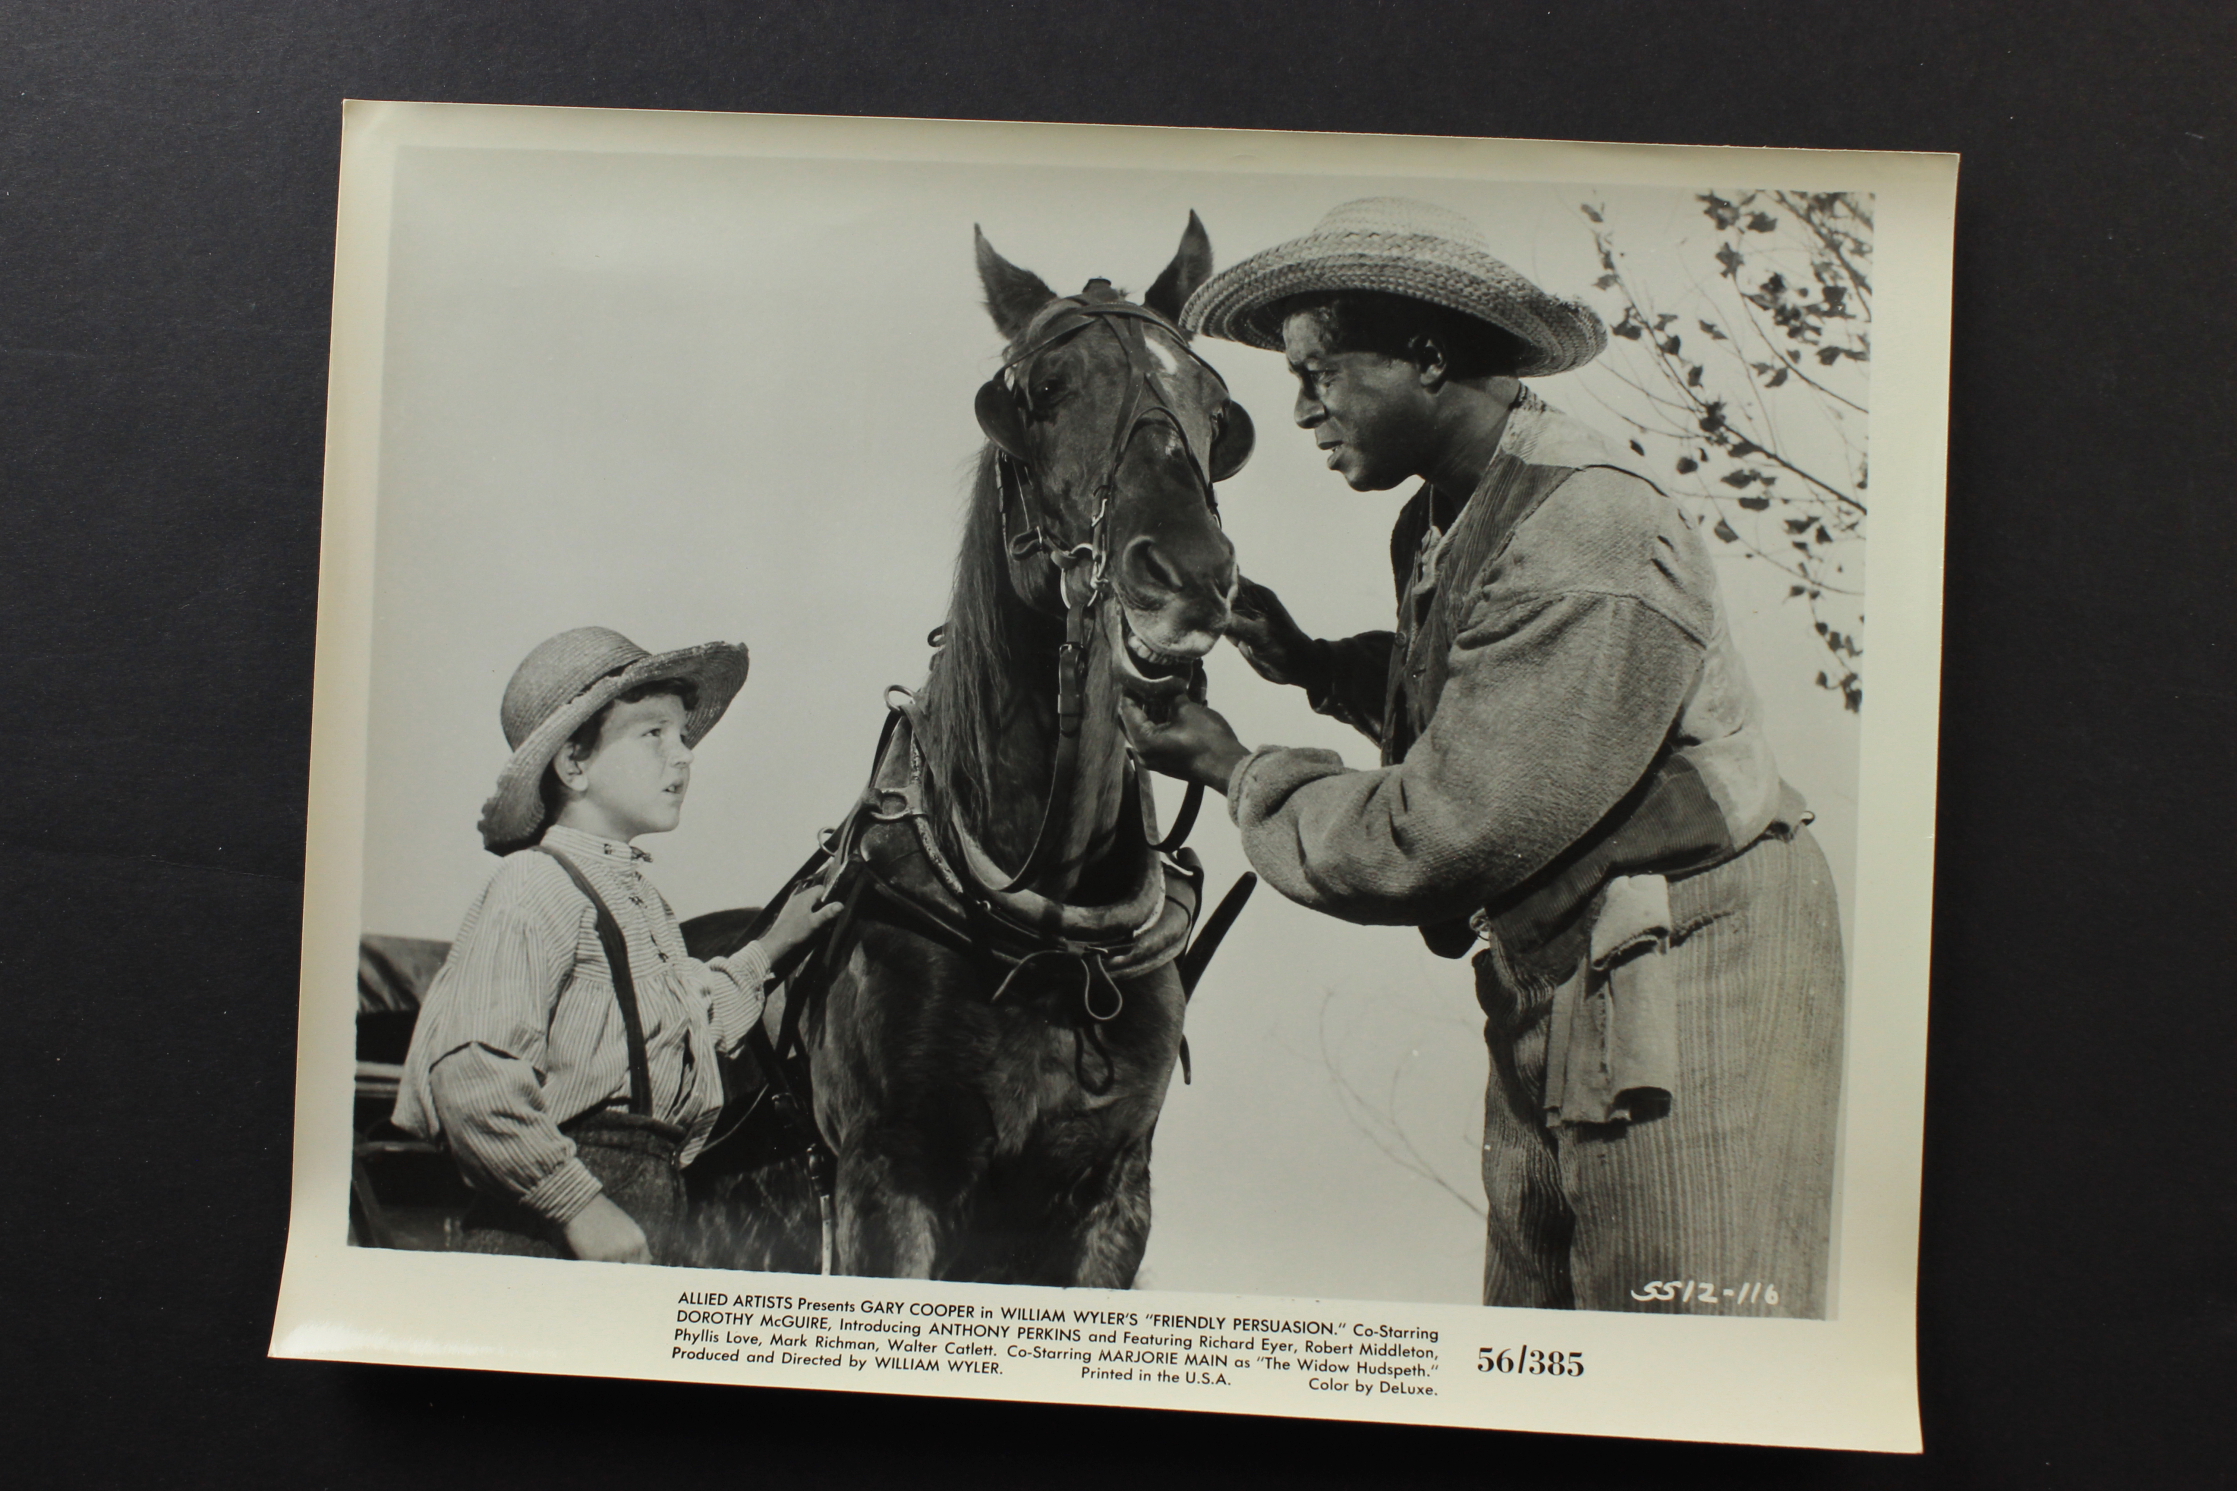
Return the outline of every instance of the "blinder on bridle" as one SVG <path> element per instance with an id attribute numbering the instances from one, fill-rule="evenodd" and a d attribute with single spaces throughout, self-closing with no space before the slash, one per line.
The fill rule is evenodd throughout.
<path id="1" fill-rule="evenodd" d="M 1087 549 L 1100 562 L 1104 545 L 1101 529 L 1118 477 L 1118 469 L 1136 432 L 1146 423 L 1161 420 L 1171 425 L 1182 442 L 1211 512 L 1218 513 L 1214 484 L 1231 476 L 1245 464 L 1256 441 L 1253 423 L 1242 406 L 1228 399 L 1214 415 L 1210 451 L 1200 451 L 1160 387 L 1146 345 L 1144 323 L 1166 330 L 1183 352 L 1212 375 L 1224 393 L 1225 380 L 1189 346 L 1189 338 L 1164 315 L 1121 299 L 1105 281 L 1095 280 L 1079 295 L 1053 301 L 1035 316 L 1019 340 L 1025 345 L 979 388 L 974 407 L 982 431 L 997 448 L 1017 482 L 1021 508 L 1027 503 L 1026 485 L 1033 474 L 1024 428 L 1032 411 L 1030 391 L 1017 385 L 1016 372 L 1035 356 L 1098 325 L 1110 331 L 1119 342 L 1128 367 L 1128 403 L 1119 416 L 1103 471 L 1093 490 L 1096 528 L 1085 545 L 1062 547 L 1044 531 L 1048 514 L 1027 514 L 1031 527 L 1012 547 L 1017 558 L 1033 552 L 1050 552 L 1063 567 L 1066 559 Z"/>

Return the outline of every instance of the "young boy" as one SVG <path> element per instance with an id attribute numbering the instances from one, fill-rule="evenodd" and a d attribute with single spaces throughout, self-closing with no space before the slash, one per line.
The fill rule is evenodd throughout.
<path id="1" fill-rule="evenodd" d="M 681 1171 L 706 1143 L 724 1102 L 717 1054 L 733 1052 L 760 1016 L 771 966 L 840 913 L 794 898 L 759 942 L 706 964 L 689 957 L 674 913 L 639 868 L 650 858 L 631 841 L 678 826 L 695 744 L 719 719 L 747 676 L 746 648 L 717 642 L 653 657 L 618 633 L 591 626 L 543 642 L 513 674 L 500 715 L 513 754 L 481 816 L 484 846 L 505 857 L 466 919 L 416 1021 L 394 1116 L 399 1128 L 445 1144 L 479 1199 L 465 1220 L 470 1251 L 625 1262 L 662 1261 L 685 1216 Z"/>

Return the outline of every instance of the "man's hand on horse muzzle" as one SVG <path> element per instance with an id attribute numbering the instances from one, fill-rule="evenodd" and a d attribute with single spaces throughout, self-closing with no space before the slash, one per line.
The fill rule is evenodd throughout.
<path id="1" fill-rule="evenodd" d="M 1324 645 L 1304 632 L 1272 590 L 1244 577 L 1231 601 L 1231 619 L 1224 634 L 1257 673 L 1270 682 L 1313 689 L 1326 686 L 1329 666 Z"/>
<path id="2" fill-rule="evenodd" d="M 1173 705 L 1169 720 L 1154 719 L 1141 702 L 1122 692 L 1118 708 L 1132 748 L 1141 761 L 1152 770 L 1223 793 L 1236 766 L 1250 754 L 1221 715 L 1198 701 L 1183 699 Z"/>

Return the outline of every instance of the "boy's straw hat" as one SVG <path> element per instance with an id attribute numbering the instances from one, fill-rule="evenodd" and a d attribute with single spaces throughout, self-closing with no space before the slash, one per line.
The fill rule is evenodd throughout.
<path id="1" fill-rule="evenodd" d="M 626 690 L 650 681 L 676 679 L 696 685 L 698 704 L 689 712 L 682 732 L 685 745 L 695 745 L 721 717 L 748 675 L 748 651 L 743 645 L 715 642 L 653 656 L 616 631 L 594 626 L 564 632 L 538 645 L 517 668 L 504 693 L 500 719 L 513 755 L 500 773 L 496 790 L 483 806 L 479 828 L 486 848 L 501 855 L 535 842 L 545 824 L 540 779 L 566 740 L 591 717 Z"/>
<path id="2" fill-rule="evenodd" d="M 1536 354 L 1516 370 L 1519 377 L 1545 376 L 1581 367 L 1606 347 L 1605 325 L 1589 306 L 1549 294 L 1489 253 L 1484 236 L 1471 220 L 1447 209 L 1403 198 L 1379 197 L 1348 202 L 1330 211 L 1310 234 L 1255 254 L 1214 275 L 1191 296 L 1181 316 L 1184 328 L 1270 350 L 1282 349 L 1281 325 L 1272 310 L 1287 297 L 1313 292 L 1378 291 L 1428 302 L 1481 319 L 1523 340 Z"/>

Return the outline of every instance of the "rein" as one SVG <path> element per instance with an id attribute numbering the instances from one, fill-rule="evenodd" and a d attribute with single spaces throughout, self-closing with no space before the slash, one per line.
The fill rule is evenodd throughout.
<path id="1" fill-rule="evenodd" d="M 1024 334 L 1028 346 L 1011 356 L 980 391 L 982 425 L 987 424 L 985 402 L 991 394 L 1018 399 L 1017 370 L 1037 355 L 1097 325 L 1112 332 L 1128 365 L 1129 402 L 1115 423 L 1113 441 L 1093 490 L 1094 510 L 1086 542 L 1066 546 L 1050 536 L 1054 524 L 1044 505 L 1033 501 L 1039 486 L 1024 455 L 996 439 L 998 509 L 1005 551 L 1014 562 L 1045 554 L 1059 572 L 1059 592 L 1065 604 L 1065 638 L 1057 656 L 1057 746 L 1050 787 L 1035 838 L 1024 864 L 999 887 L 1004 892 L 1019 890 L 1048 870 L 1062 835 L 1061 813 L 1076 784 L 1088 654 L 1096 611 L 1110 594 L 1108 520 L 1122 462 L 1140 428 L 1156 419 L 1171 424 L 1188 454 L 1190 468 L 1215 519 L 1218 509 L 1208 451 L 1197 451 L 1150 368 L 1142 322 L 1168 330 L 1187 355 L 1226 388 L 1217 371 L 1189 347 L 1187 337 L 1156 311 L 1115 298 L 1089 298 L 1090 292 L 1053 302 L 1036 315 Z M 1163 853 L 1179 849 L 1202 806 L 1203 786 L 1191 783 L 1172 832 L 1152 846 Z M 1034 520 L 1013 537 L 1009 520 L 1013 492 L 1021 518 Z"/>

